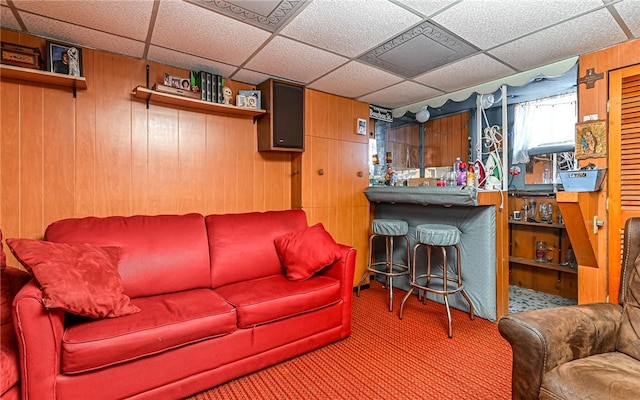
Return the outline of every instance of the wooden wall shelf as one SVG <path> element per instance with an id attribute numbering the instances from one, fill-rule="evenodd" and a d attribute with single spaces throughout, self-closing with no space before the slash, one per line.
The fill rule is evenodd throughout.
<path id="1" fill-rule="evenodd" d="M 60 74 L 51 72 L 8 65 L 0 64 L 0 77 L 10 79 L 16 79 L 26 81 L 48 84 L 64 87 L 70 87 L 76 89 L 87 89 L 86 79 L 83 77 L 78 77 Z"/>
<path id="2" fill-rule="evenodd" d="M 544 228 L 545 227 L 550 228 L 565 229 L 565 225 L 563 224 L 555 223 L 533 222 L 518 220 L 509 219 L 509 224 L 515 225 L 519 225 L 536 226 Z"/>
<path id="3" fill-rule="evenodd" d="M 261 110 L 237 107 L 236 106 L 209 102 L 176 95 L 158 92 L 143 86 L 134 87 L 132 94 L 137 98 L 149 101 L 149 100 L 165 104 L 184 107 L 224 115 L 229 115 L 252 118 L 258 117 L 266 113 L 266 110 Z"/>
<path id="4" fill-rule="evenodd" d="M 516 257 L 510 256 L 509 259 L 510 262 L 520 264 L 541 268 L 553 270 L 573 274 L 577 274 L 577 270 L 560 264 L 548 262 L 546 263 L 542 262 L 538 262 L 534 260 L 522 257 Z"/>

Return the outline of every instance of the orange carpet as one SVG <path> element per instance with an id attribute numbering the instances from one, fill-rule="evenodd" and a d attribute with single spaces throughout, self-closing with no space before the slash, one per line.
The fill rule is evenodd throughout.
<path id="1" fill-rule="evenodd" d="M 353 328 L 351 337 L 280 364 L 235 380 L 194 396 L 190 400 L 229 399 L 427 399 L 511 399 L 511 347 L 498 333 L 497 324 L 477 317 L 472 322 L 467 314 L 452 308 L 453 326 L 453 339 L 447 338 L 446 313 L 443 305 L 432 301 L 424 305 L 414 296 L 407 301 L 402 322 L 398 317 L 399 306 L 405 292 L 397 289 L 394 293 L 394 313 L 387 311 L 387 293 L 378 282 L 373 282 L 370 289 L 361 291 L 361 298 L 353 297 Z"/>

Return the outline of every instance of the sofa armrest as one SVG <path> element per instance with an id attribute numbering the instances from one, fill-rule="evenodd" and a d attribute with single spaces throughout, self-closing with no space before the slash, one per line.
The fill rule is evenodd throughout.
<path id="1" fill-rule="evenodd" d="M 56 399 L 55 388 L 56 377 L 60 372 L 61 346 L 64 328 L 65 314 L 63 310 L 47 310 L 44 306 L 42 300 L 42 292 L 32 280 L 24 286 L 15 297 L 13 305 L 13 316 L 20 354 L 21 379 L 23 398 L 36 399 Z"/>
<path id="2" fill-rule="evenodd" d="M 334 278 L 341 282 L 341 295 L 343 302 L 342 330 L 341 337 L 345 338 L 349 336 L 351 332 L 352 316 L 352 308 L 353 286 L 356 258 L 356 250 L 349 246 L 339 244 L 342 257 L 332 265 L 324 269 L 320 274 Z"/>
<path id="3" fill-rule="evenodd" d="M 599 303 L 585 305 L 561 307 L 521 312 L 502 317 L 499 322 L 499 333 L 511 344 L 513 356 L 512 377 L 512 399 L 537 399 L 544 374 L 559 365 L 572 360 L 615 350 L 617 334 L 620 323 L 622 309 L 618 304 Z"/>

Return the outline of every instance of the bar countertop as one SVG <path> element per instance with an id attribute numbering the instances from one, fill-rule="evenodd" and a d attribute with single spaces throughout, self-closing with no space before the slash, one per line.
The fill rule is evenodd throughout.
<path id="1" fill-rule="evenodd" d="M 377 203 L 382 202 L 416 204 L 422 205 L 469 206 L 478 206 L 478 189 L 472 187 L 462 186 L 434 187 L 430 186 L 371 186 L 364 189 L 364 194 L 370 202 Z"/>

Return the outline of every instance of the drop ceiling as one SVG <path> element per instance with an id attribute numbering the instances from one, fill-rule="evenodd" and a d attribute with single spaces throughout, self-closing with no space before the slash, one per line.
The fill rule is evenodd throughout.
<path id="1" fill-rule="evenodd" d="M 5 28 L 74 44 L 192 70 L 207 70 L 238 81 L 258 84 L 271 77 L 303 83 L 310 88 L 393 109 L 403 108 L 518 74 L 640 37 L 640 0 L 321 0 L 299 1 L 148 0 L 62 1 L 0 0 L 0 25 Z"/>

